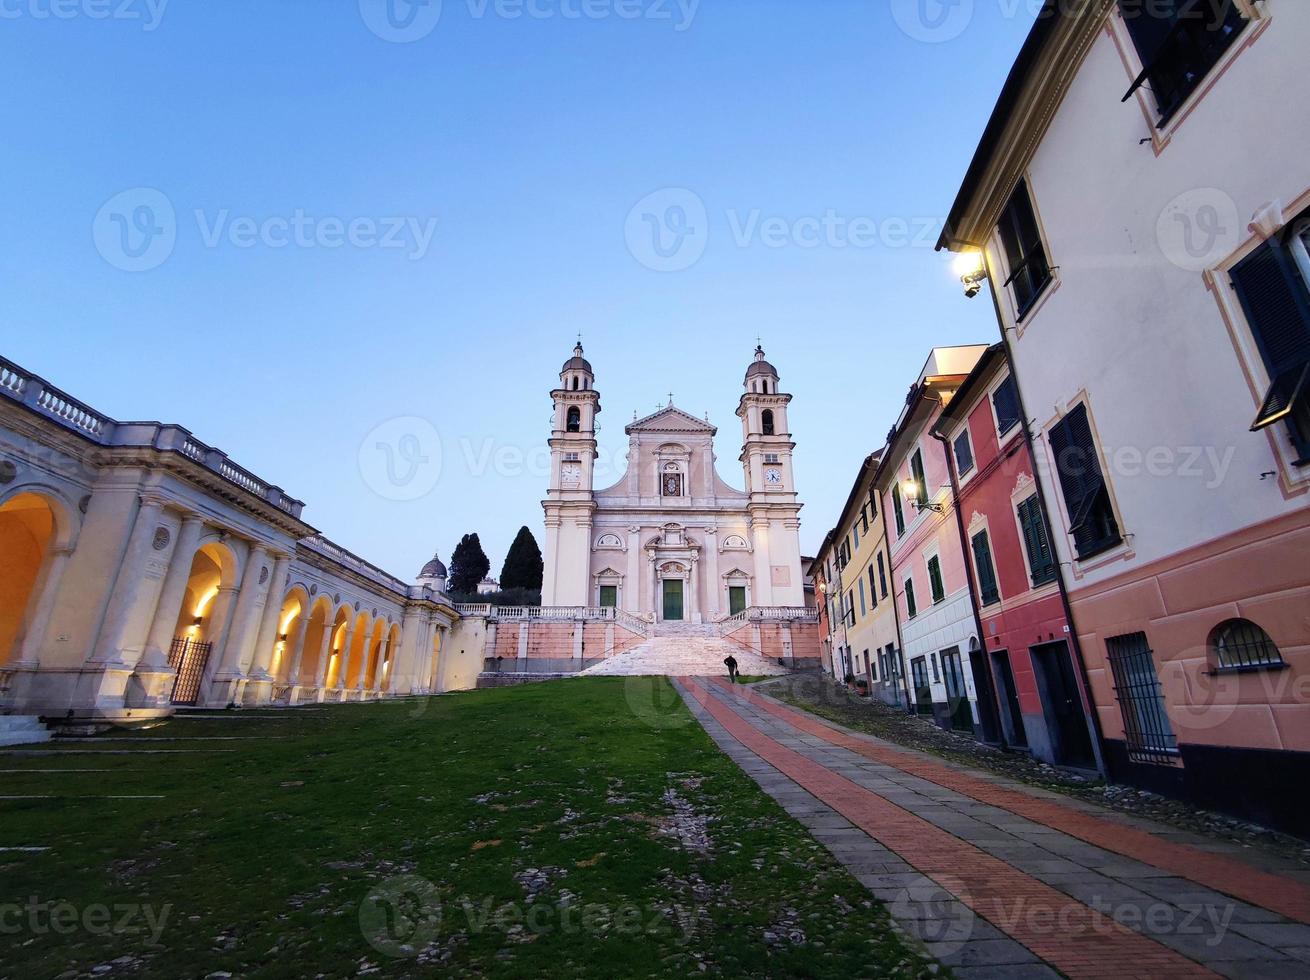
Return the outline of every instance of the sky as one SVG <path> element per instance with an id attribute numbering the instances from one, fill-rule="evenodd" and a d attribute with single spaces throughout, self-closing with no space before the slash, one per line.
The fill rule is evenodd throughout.
<path id="1" fill-rule="evenodd" d="M 738 397 L 758 337 L 790 394 L 804 552 L 812 554 L 839 513 L 862 457 L 881 446 L 931 346 L 994 341 L 998 331 L 986 296 L 969 302 L 933 242 L 1034 13 L 1026 0 L 490 0 L 221 0 L 0 0 L 0 76 L 5 92 L 0 160 L 0 354 L 115 419 L 175 422 L 306 504 L 304 518 L 336 542 L 408 580 L 437 549 L 446 559 L 463 533 L 478 531 L 495 575 L 519 526 L 541 533 L 552 388 L 580 333 L 602 398 L 599 487 L 618 479 L 626 446 L 623 425 L 669 401 L 716 424 L 719 473 L 740 488 Z"/>

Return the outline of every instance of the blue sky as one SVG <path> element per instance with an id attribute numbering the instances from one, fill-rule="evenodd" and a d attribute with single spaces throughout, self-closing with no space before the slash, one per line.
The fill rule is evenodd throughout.
<path id="1" fill-rule="evenodd" d="M 548 436 L 551 387 L 580 330 L 602 394 L 602 452 L 622 454 L 624 423 L 668 400 L 719 425 L 719 471 L 739 487 L 737 397 L 758 335 L 791 394 L 805 550 L 814 550 L 842 504 L 860 458 L 880 445 L 931 345 L 991 341 L 997 334 L 988 299 L 965 301 L 944 257 L 930 247 L 1032 15 L 1021 0 L 966 0 L 913 22 L 916 0 L 706 0 L 534 0 L 535 8 L 470 0 L 384 12 L 378 0 L 65 0 L 64 17 L 50 16 L 52 0 L 5 0 L 0 36 L 6 138 L 0 144 L 0 353 L 116 418 L 174 421 L 307 503 L 305 518 L 343 545 L 408 579 L 437 547 L 446 558 L 462 532 L 480 531 L 495 572 L 521 523 L 539 533 L 546 478 L 535 461 Z"/>

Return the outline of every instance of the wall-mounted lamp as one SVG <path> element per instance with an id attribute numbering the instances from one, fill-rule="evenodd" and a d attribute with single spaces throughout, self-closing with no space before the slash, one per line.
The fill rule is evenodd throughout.
<path id="1" fill-rule="evenodd" d="M 959 253 L 953 263 L 954 272 L 959 278 L 964 287 L 966 298 L 973 298 L 981 292 L 983 282 L 987 280 L 987 274 L 983 260 L 983 253 L 979 250 L 971 249 Z"/>
<path id="2" fill-rule="evenodd" d="M 202 626 L 203 622 L 203 617 L 197 615 L 191 624 L 192 628 L 198 628 Z"/>
<path id="3" fill-rule="evenodd" d="M 279 642 L 284 643 L 288 642 L 289 637 L 289 633 L 283 633 L 278 636 Z"/>
<path id="4" fill-rule="evenodd" d="M 940 503 L 928 500 L 926 492 L 921 494 L 920 488 L 917 480 L 911 478 L 904 481 L 901 486 L 903 498 L 907 499 L 915 506 L 917 511 L 931 510 L 939 514 L 944 513 L 944 506 Z"/>

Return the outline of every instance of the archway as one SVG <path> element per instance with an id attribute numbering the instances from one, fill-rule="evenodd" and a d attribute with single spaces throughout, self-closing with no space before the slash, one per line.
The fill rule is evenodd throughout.
<path id="1" fill-rule="evenodd" d="M 43 495 L 29 492 L 16 495 L 0 506 L 0 634 L 0 665 L 19 659 L 33 607 L 39 597 L 39 585 L 50 558 L 56 534 L 56 511 Z"/>
<path id="2" fill-rule="evenodd" d="M 203 544 L 194 555 L 180 612 L 173 630 L 173 637 L 168 656 L 168 664 L 177 671 L 172 697 L 173 703 L 196 704 L 207 670 L 211 667 L 211 655 L 223 636 L 238 583 L 238 564 L 234 555 L 225 544 L 215 540 Z"/>
<path id="3" fill-rule="evenodd" d="M 328 662 L 333 655 L 331 647 L 335 625 L 331 601 L 325 596 L 320 596 L 312 605 L 306 625 L 302 656 L 298 671 L 291 670 L 288 674 L 286 683 L 295 686 L 314 687 L 320 678 L 327 678 Z M 293 662 L 290 667 L 296 667 Z"/>
<path id="4" fill-rule="evenodd" d="M 302 586 L 295 586 L 285 596 L 278 617 L 272 655 L 269 661 L 269 672 L 275 680 L 275 699 L 278 695 L 276 688 L 295 684 L 292 674 L 298 675 L 305 652 L 304 648 L 306 619 L 310 604 L 308 595 Z"/>

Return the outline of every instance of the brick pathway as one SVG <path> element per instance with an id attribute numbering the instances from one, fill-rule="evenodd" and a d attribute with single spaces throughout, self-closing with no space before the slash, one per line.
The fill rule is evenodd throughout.
<path id="1" fill-rule="evenodd" d="M 684 678 L 678 687 L 712 737 L 884 901 L 899 927 L 926 942 L 930 951 L 966 980 L 994 977 L 1051 977 L 1055 969 L 1071 977 L 1196 976 L 1264 977 L 1310 975 L 1310 925 L 1304 924 L 1310 890 L 1300 882 L 1127 825 L 1082 803 L 1048 800 L 989 774 L 971 773 L 790 709 L 750 689 Z"/>

